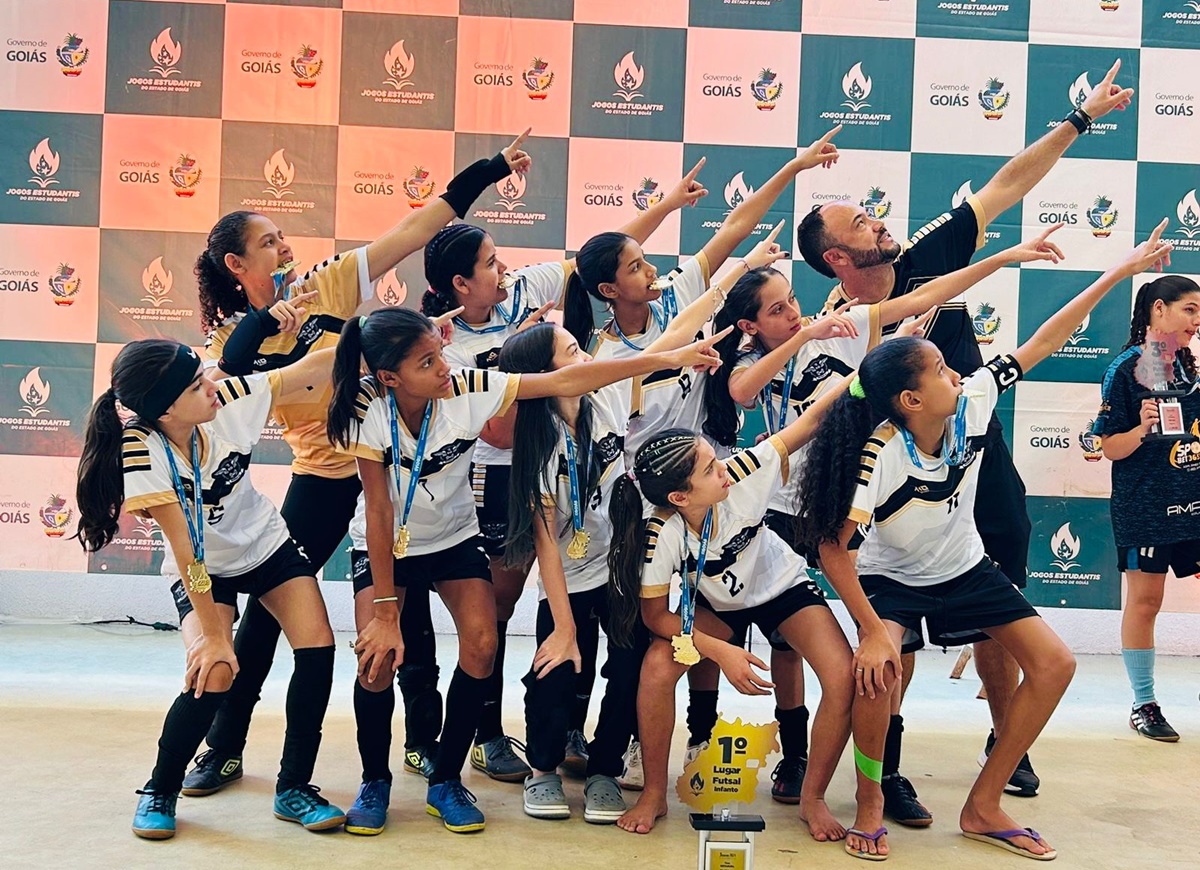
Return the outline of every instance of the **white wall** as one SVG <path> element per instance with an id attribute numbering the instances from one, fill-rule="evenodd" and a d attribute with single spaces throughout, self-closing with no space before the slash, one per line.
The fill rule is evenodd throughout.
<path id="1" fill-rule="evenodd" d="M 0 624 L 28 621 L 75 623 L 130 616 L 144 622 L 177 621 L 167 582 L 161 577 L 85 574 L 0 571 Z M 1076 653 L 1119 653 L 1119 611 L 1046 609 L 1041 613 Z M 1159 654 L 1200 655 L 1200 613 L 1164 613 L 1159 617 L 1156 642 Z M 323 582 L 322 586 L 333 627 L 337 630 L 353 631 L 353 615 L 349 582 Z M 531 582 L 517 608 L 509 630 L 516 634 L 533 634 L 536 594 Z M 439 633 L 453 633 L 453 623 L 438 601 L 433 604 L 434 622 Z M 842 604 L 834 602 L 835 611 L 848 629 L 850 624 Z"/>

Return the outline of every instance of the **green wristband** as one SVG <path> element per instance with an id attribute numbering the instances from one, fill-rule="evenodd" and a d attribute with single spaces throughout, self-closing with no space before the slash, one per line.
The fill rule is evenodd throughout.
<path id="1" fill-rule="evenodd" d="M 871 759 L 865 754 L 855 744 L 854 749 L 854 754 L 855 764 L 857 768 L 865 777 L 874 782 L 880 783 L 882 778 L 882 761 Z"/>

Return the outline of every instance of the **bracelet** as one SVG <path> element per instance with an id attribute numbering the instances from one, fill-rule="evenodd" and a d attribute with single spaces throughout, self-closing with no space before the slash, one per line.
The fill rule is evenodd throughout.
<path id="1" fill-rule="evenodd" d="M 398 602 L 398 596 L 391 596 L 389 597 L 374 598 L 373 603 L 376 604 L 394 602 Z"/>
<path id="2" fill-rule="evenodd" d="M 1071 124 L 1076 129 L 1078 134 L 1082 135 L 1087 133 L 1092 123 L 1091 117 L 1084 111 L 1080 108 L 1075 108 L 1066 116 L 1061 121 Z"/>

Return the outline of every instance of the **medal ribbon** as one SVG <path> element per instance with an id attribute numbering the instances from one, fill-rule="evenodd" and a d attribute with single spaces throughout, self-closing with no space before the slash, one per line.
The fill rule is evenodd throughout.
<path id="1" fill-rule="evenodd" d="M 685 559 L 682 571 L 680 611 L 681 617 L 681 634 L 692 635 L 698 587 L 705 567 L 713 520 L 713 508 L 710 507 L 706 514 L 701 531 L 694 587 L 690 582 L 689 574 L 686 569 L 686 560 L 691 551 L 687 541 L 688 533 L 686 520 L 684 523 Z"/>
<path id="2" fill-rule="evenodd" d="M 432 401 L 428 401 L 426 407 L 417 441 L 406 497 L 402 510 L 399 526 L 403 528 L 407 526 L 407 520 L 410 514 L 424 459 L 424 455 L 433 405 Z M 390 414 L 389 415 L 393 453 L 393 468 L 398 496 L 401 490 L 401 455 L 399 443 L 399 412 L 393 392 L 389 389 L 388 393 Z"/>
<path id="3" fill-rule="evenodd" d="M 944 436 L 943 443 L 942 457 L 931 466 L 927 466 L 919 455 L 912 434 L 901 426 L 900 431 L 909 457 L 913 464 L 925 471 L 936 471 L 944 465 L 959 466 L 963 460 L 966 450 L 966 415 L 968 396 L 964 393 L 959 396 L 952 426 L 953 436 L 948 433 Z"/>
<path id="4" fill-rule="evenodd" d="M 584 516 L 577 465 L 577 453 L 574 441 L 564 422 L 562 430 L 566 441 L 568 473 L 569 479 L 573 529 L 577 536 L 583 529 Z"/>
<path id="5" fill-rule="evenodd" d="M 659 329 L 660 334 L 665 331 L 669 323 L 678 313 L 677 301 L 673 284 L 662 291 L 661 304 L 657 305 L 653 302 L 649 303 L 650 311 Z M 631 349 L 639 352 L 645 349 L 634 343 L 623 333 L 614 315 L 612 322 L 614 330 L 622 342 Z"/>
<path id="6" fill-rule="evenodd" d="M 788 410 L 791 391 L 793 385 L 796 365 L 796 358 L 794 355 L 789 361 L 786 367 L 782 393 L 779 406 L 778 420 L 775 416 L 770 391 L 770 382 L 764 389 L 761 399 L 766 417 L 767 431 L 768 436 L 776 434 L 784 427 Z"/>
<path id="7" fill-rule="evenodd" d="M 496 304 L 494 307 L 504 319 L 504 322 L 480 328 L 471 326 L 460 316 L 454 318 L 453 322 L 456 327 L 475 335 L 485 335 L 505 331 L 512 327 L 518 320 L 519 316 L 522 312 L 521 303 L 525 280 L 524 276 L 517 276 L 515 280 L 510 310 L 506 313 L 500 304 Z"/>
<path id="8" fill-rule="evenodd" d="M 159 432 L 168 459 L 173 485 L 186 519 L 189 537 L 192 546 L 194 562 L 203 563 L 205 559 L 202 482 L 199 454 L 199 443 L 198 432 L 194 428 L 191 438 L 191 444 L 193 484 L 193 506 L 189 504 L 170 443 L 165 435 Z"/>

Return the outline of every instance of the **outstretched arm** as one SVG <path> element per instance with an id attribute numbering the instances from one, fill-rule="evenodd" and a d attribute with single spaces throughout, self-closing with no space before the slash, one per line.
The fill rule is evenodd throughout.
<path id="1" fill-rule="evenodd" d="M 778 437 L 782 440 L 789 454 L 793 453 L 806 444 L 815 436 L 817 429 L 828 410 L 847 388 L 857 373 L 853 373 L 843 378 L 834 388 L 829 390 L 794 421 L 778 432 Z"/>
<path id="2" fill-rule="evenodd" d="M 1072 124 L 1063 122 L 1007 162 L 977 195 L 988 221 L 992 220 L 1022 199 L 1050 170 L 1067 149 L 1080 135 Z M 1134 88 L 1121 88 L 1113 83 L 1122 63 L 1118 59 L 1101 82 L 1090 93 L 1080 108 L 1093 122 L 1114 109 L 1123 109 L 1129 105 L 1134 95 Z"/>

